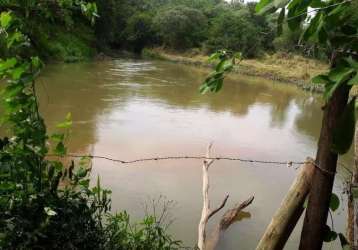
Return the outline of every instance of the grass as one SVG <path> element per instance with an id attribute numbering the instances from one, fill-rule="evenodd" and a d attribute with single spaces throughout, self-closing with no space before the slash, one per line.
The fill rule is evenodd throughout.
<path id="1" fill-rule="evenodd" d="M 301 56 L 287 53 L 276 53 L 271 55 L 267 54 L 261 58 L 255 59 L 245 59 L 235 68 L 234 72 L 246 75 L 257 76 L 283 82 L 294 83 L 306 87 L 312 77 L 325 71 L 328 69 L 328 64 L 318 60 L 305 58 Z M 152 49 L 144 49 L 143 56 L 152 58 L 166 60 L 179 63 L 197 65 L 207 67 L 213 67 L 208 61 L 208 56 L 202 54 L 197 50 L 188 51 L 180 53 L 178 52 L 165 50 L 161 48 L 156 48 Z"/>

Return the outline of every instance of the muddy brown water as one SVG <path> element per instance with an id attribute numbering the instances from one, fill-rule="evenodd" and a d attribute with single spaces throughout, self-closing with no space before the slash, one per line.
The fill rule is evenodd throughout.
<path id="1" fill-rule="evenodd" d="M 50 131 L 55 131 L 55 124 L 63 120 L 68 112 L 72 112 L 73 126 L 68 146 L 71 153 L 102 155 L 127 160 L 156 156 L 183 155 L 204 155 L 208 142 L 214 142 L 213 154 L 269 161 L 303 161 L 306 156 L 314 156 L 322 117 L 320 96 L 300 90 L 295 86 L 269 81 L 265 79 L 235 75 L 227 79 L 221 93 L 202 95 L 198 93 L 198 88 L 208 72 L 203 69 L 160 61 L 122 59 L 87 63 L 49 65 L 38 82 L 38 90 L 40 94 L 40 107 Z M 100 176 L 103 186 L 112 189 L 113 210 L 127 210 L 135 221 L 144 216 L 144 204 L 161 195 L 176 202 L 170 213 L 174 221 L 169 230 L 178 239 L 182 240 L 186 246 L 193 246 L 197 238 L 197 226 L 202 208 L 201 185 L 201 160 L 174 160 L 138 163 L 126 166 L 100 159 L 94 159 L 92 177 Z M 212 206 L 220 203 L 226 193 L 230 193 L 227 209 L 254 194 L 256 200 L 246 209 L 239 222 L 231 226 L 220 245 L 220 249 L 228 250 L 235 249 L 248 250 L 254 248 L 297 173 L 296 169 L 273 164 L 244 163 L 231 161 L 216 161 L 210 169 Z M 346 225 L 346 204 L 343 198 L 339 211 L 334 213 L 334 226 L 337 231 L 344 232 Z M 340 195 L 348 175 L 344 169 L 340 168 L 334 189 Z M 297 249 L 300 230 L 299 227 L 293 234 L 285 249 Z M 353 155 L 351 151 L 341 159 L 341 163 L 350 167 Z M 338 249 L 338 242 L 325 245 L 325 249 Z M 221 215 L 217 215 L 213 221 L 217 221 Z"/>

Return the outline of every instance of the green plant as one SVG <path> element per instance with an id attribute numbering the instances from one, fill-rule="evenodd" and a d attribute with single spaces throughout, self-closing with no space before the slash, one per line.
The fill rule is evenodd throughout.
<path id="1" fill-rule="evenodd" d="M 209 91 L 212 92 L 217 92 L 221 90 L 225 76 L 232 71 L 235 65 L 239 63 L 242 59 L 241 53 L 233 53 L 229 51 L 222 50 L 212 54 L 209 58 L 209 62 L 213 62 L 218 61 L 213 72 L 212 71 L 199 88 L 200 93 L 204 94 Z"/>
<path id="2" fill-rule="evenodd" d="M 39 113 L 36 93 L 35 80 L 44 65 L 38 57 L 28 55 L 28 49 L 31 45 L 31 40 L 20 31 L 21 19 L 11 12 L 0 12 L 0 28 L 4 31 L 0 35 L 5 43 L 7 57 L 0 59 L 0 79 L 7 83 L 2 95 L 4 110 L 3 123 L 10 128 L 9 137 L 1 138 L 0 159 L 0 208 L 2 212 L 0 216 L 0 247 L 6 249 L 27 249 L 32 248 L 67 249 L 74 249 L 88 246 L 88 248 L 100 246 L 102 241 L 101 222 L 97 217 L 109 210 L 108 190 L 102 190 L 99 186 L 89 189 L 88 171 L 81 166 L 75 168 L 73 162 L 68 170 L 60 160 L 48 160 L 46 156 L 49 150 L 47 143 L 49 139 L 44 122 Z M 55 142 L 54 153 L 60 157 L 65 154 L 64 140 L 65 133 L 59 133 L 50 137 Z M 68 116 L 66 121 L 58 126 L 64 130 L 72 124 Z M 60 182 L 67 178 L 70 183 L 64 187 L 60 187 Z"/>
<path id="3" fill-rule="evenodd" d="M 148 249 L 157 250 L 172 250 L 181 249 L 181 241 L 176 241 L 169 235 L 165 232 L 155 216 L 146 216 L 143 221 L 137 224 L 131 225 L 129 215 L 125 212 L 117 214 L 108 216 L 108 223 L 105 231 L 107 240 L 104 247 L 109 250 L 144 250 Z"/>
<path id="4" fill-rule="evenodd" d="M 245 8 L 237 10 L 227 11 L 214 18 L 211 26 L 209 31 L 210 37 L 207 42 L 207 46 L 211 51 L 215 51 L 224 48 L 233 51 L 239 51 L 246 57 L 253 57 L 259 55 L 260 51 L 263 47 L 263 36 L 260 36 L 256 33 L 260 32 L 260 27 L 255 25 L 251 18 L 249 10 Z"/>
<path id="5" fill-rule="evenodd" d="M 336 171 L 338 155 L 345 154 L 351 146 L 355 130 L 355 97 L 349 97 L 349 93 L 353 85 L 358 85 L 358 19 L 357 14 L 358 2 L 349 0 L 344 1 L 338 0 L 323 1 L 319 0 L 277 0 L 261 0 L 256 6 L 256 10 L 261 13 L 273 13 L 280 10 L 278 21 L 278 31 L 281 32 L 285 19 L 290 30 L 295 30 L 304 25 L 304 30 L 301 34 L 301 40 L 311 42 L 316 45 L 324 48 L 330 61 L 331 65 L 329 72 L 312 78 L 312 83 L 324 85 L 324 113 L 321 131 L 315 163 L 318 169 L 313 179 L 300 242 L 300 249 L 321 249 L 323 241 L 328 231 L 329 239 L 332 239 L 338 235 L 327 228 L 326 224 L 332 192 L 334 177 Z M 211 86 L 221 86 L 223 81 L 222 67 L 217 66 L 215 70 L 202 85 L 202 89 L 207 89 Z M 230 60 L 230 58 L 223 58 L 218 65 Z M 313 16 L 308 14 L 315 12 Z M 218 89 L 214 87 L 210 90 Z"/>
<path id="6" fill-rule="evenodd" d="M 90 188 L 90 181 L 91 159 L 83 158 L 78 162 L 71 161 L 68 165 L 64 163 L 67 150 L 64 143 L 68 135 L 68 131 L 72 124 L 71 115 L 67 115 L 65 121 L 57 125 L 58 132 L 51 135 L 47 134 L 45 123 L 39 112 L 35 81 L 44 65 L 38 57 L 29 55 L 33 41 L 21 31 L 21 18 L 10 11 L 0 13 L 0 39 L 5 42 L 4 57 L 0 59 L 0 81 L 7 84 L 1 95 L 4 106 L 3 124 L 9 128 L 9 136 L 0 139 L 0 211 L 0 249 L 148 249 L 147 246 L 154 246 L 150 249 L 176 249 L 179 243 L 172 240 L 163 230 L 153 217 L 148 217 L 134 228 L 121 227 L 125 221 L 129 226 L 129 216 L 118 215 L 114 216 L 108 215 L 111 208 L 110 191 L 101 188 L 99 176 L 95 186 Z M 93 6 L 83 2 L 77 1 L 83 12 L 97 10 Z M 59 1 L 61 7 L 71 7 L 72 1 Z M 125 246 L 127 240 L 121 241 L 118 234 L 129 240 L 130 244 Z M 92 16 L 85 15 L 92 21 Z"/>
<path id="7" fill-rule="evenodd" d="M 205 39 L 205 34 L 207 27 L 207 20 L 201 11 L 183 6 L 178 6 L 159 13 L 158 13 L 154 20 L 154 26 L 162 40 L 165 45 L 177 49 L 185 49 L 197 46 Z"/>

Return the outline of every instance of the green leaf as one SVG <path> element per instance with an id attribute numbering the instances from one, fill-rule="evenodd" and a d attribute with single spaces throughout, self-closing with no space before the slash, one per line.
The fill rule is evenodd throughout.
<path id="1" fill-rule="evenodd" d="M 339 83 L 337 83 L 332 81 L 325 83 L 325 90 L 324 88 L 323 98 L 327 101 L 331 98 L 335 90 L 339 87 Z"/>
<path id="2" fill-rule="evenodd" d="M 304 202 L 303 204 L 303 208 L 306 209 L 308 206 L 308 197 L 307 197 Z"/>
<path id="3" fill-rule="evenodd" d="M 302 35 L 301 40 L 308 41 L 310 39 L 312 39 L 313 40 L 315 36 L 318 29 L 319 24 L 321 20 L 322 15 L 320 14 L 322 13 L 318 13 L 311 21 L 308 26 L 305 30 Z"/>
<path id="4" fill-rule="evenodd" d="M 70 112 L 66 114 L 66 121 L 71 121 L 72 119 L 72 114 Z"/>
<path id="5" fill-rule="evenodd" d="M 80 178 L 81 179 L 87 176 L 87 175 L 89 171 L 90 170 L 83 167 L 81 167 L 77 170 L 76 175 L 76 176 Z"/>
<path id="6" fill-rule="evenodd" d="M 57 128 L 62 128 L 67 129 L 71 127 L 72 126 L 71 113 L 68 113 L 66 116 L 66 117 L 65 121 L 56 125 Z"/>
<path id="7" fill-rule="evenodd" d="M 327 84 L 331 82 L 328 76 L 327 75 L 321 74 L 322 75 L 318 75 L 312 78 L 311 81 L 314 84 Z"/>
<path id="8" fill-rule="evenodd" d="M 345 154 L 350 148 L 352 144 L 354 136 L 355 130 L 356 115 L 355 112 L 355 96 L 347 105 L 345 109 L 338 122 L 337 126 L 334 130 L 333 132 L 332 151 L 339 154 Z"/>
<path id="9" fill-rule="evenodd" d="M 31 57 L 31 62 L 33 67 L 36 68 L 40 68 L 44 65 L 43 64 L 39 57 Z"/>
<path id="10" fill-rule="evenodd" d="M 310 7 L 315 8 L 321 8 L 325 6 L 325 2 L 323 2 L 320 0 L 312 0 L 310 4 Z"/>
<path id="11" fill-rule="evenodd" d="M 17 63 L 17 62 L 16 58 L 12 58 L 8 59 L 4 61 L 0 61 L 0 71 L 4 71 L 14 67 Z"/>
<path id="12" fill-rule="evenodd" d="M 209 58 L 208 59 L 209 62 L 212 62 L 219 59 L 220 55 L 220 53 L 218 52 L 214 52 L 216 53 L 211 54 Z"/>
<path id="13" fill-rule="evenodd" d="M 56 134 L 51 135 L 51 138 L 53 141 L 59 143 L 57 142 L 62 142 L 64 139 L 64 134 L 60 133 L 56 133 Z"/>
<path id="14" fill-rule="evenodd" d="M 336 240 L 337 236 L 338 236 L 336 232 L 332 231 L 330 227 L 327 225 L 325 225 L 324 232 L 324 242 L 331 242 L 335 240 Z"/>
<path id="15" fill-rule="evenodd" d="M 26 72 L 27 68 L 27 65 L 25 64 L 20 65 L 22 66 L 17 67 L 11 71 L 12 78 L 15 80 L 16 80 L 20 79 L 22 75 Z"/>
<path id="16" fill-rule="evenodd" d="M 338 67 L 336 68 L 335 68 L 329 72 L 328 77 L 329 78 L 331 82 L 327 82 L 325 86 L 324 97 L 326 100 L 327 102 L 333 94 L 336 89 L 345 81 L 349 79 L 354 72 L 354 70 L 350 68 L 346 67 Z"/>
<path id="17" fill-rule="evenodd" d="M 242 53 L 240 52 L 236 52 L 235 54 L 234 52 L 233 58 L 238 60 L 242 60 Z"/>
<path id="18" fill-rule="evenodd" d="M 0 23 L 1 27 L 6 28 L 4 29 L 8 28 L 8 27 L 10 24 L 12 20 L 11 13 L 9 12 L 2 12 L 0 15 Z"/>
<path id="19" fill-rule="evenodd" d="M 355 72 L 355 75 L 349 80 L 347 84 L 350 85 L 357 85 L 358 83 L 358 72 Z"/>
<path id="20" fill-rule="evenodd" d="M 256 5 L 255 9 L 257 13 L 262 14 L 264 13 L 263 8 L 272 3 L 272 0 L 262 0 L 257 4 Z"/>
<path id="21" fill-rule="evenodd" d="M 67 150 L 62 141 L 58 143 L 55 149 L 55 153 L 61 156 L 67 155 L 66 154 Z"/>
<path id="22" fill-rule="evenodd" d="M 284 9 L 287 4 L 288 4 L 290 0 L 274 0 L 273 5 L 274 3 L 274 5 L 277 9 L 282 8 Z"/>
<path id="23" fill-rule="evenodd" d="M 55 126 L 58 128 L 70 128 L 72 125 L 72 121 L 66 121 L 61 123 L 60 123 Z"/>
<path id="24" fill-rule="evenodd" d="M 358 62 L 351 57 L 347 57 L 349 58 L 345 58 L 344 61 L 346 61 L 350 67 L 351 67 L 358 70 Z"/>
<path id="25" fill-rule="evenodd" d="M 296 15 L 295 12 L 289 11 L 287 16 L 287 20 L 288 26 L 292 31 L 297 30 L 300 26 L 302 19 L 305 18 L 305 15 L 299 16 Z"/>
<path id="26" fill-rule="evenodd" d="M 278 20 L 277 33 L 279 37 L 282 33 L 283 29 L 283 23 L 285 16 L 285 8 L 282 8 L 279 15 Z"/>
<path id="27" fill-rule="evenodd" d="M 332 193 L 331 196 L 330 202 L 330 206 L 329 206 L 332 211 L 336 211 L 339 207 L 340 203 L 339 197 L 334 193 Z"/>

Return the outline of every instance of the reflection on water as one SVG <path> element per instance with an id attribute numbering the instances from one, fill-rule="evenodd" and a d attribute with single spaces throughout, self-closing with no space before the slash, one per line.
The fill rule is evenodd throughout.
<path id="1" fill-rule="evenodd" d="M 71 152 L 89 152 L 96 155 L 104 155 L 122 159 L 131 159 L 154 156 L 177 155 L 202 155 L 208 142 L 214 141 L 214 154 L 266 160 L 287 160 L 302 161 L 305 157 L 314 155 L 322 116 L 319 98 L 290 86 L 247 77 L 228 78 L 223 89 L 219 94 L 199 95 L 197 88 L 207 73 L 201 69 L 164 62 L 124 60 L 49 66 L 39 84 L 41 109 L 51 130 L 56 122 L 61 121 L 68 112 L 72 112 L 74 123 L 69 147 Z M 104 185 L 113 190 L 113 208 L 118 209 L 127 209 L 135 219 L 143 216 L 142 202 L 149 197 L 157 197 L 161 193 L 178 204 L 172 212 L 177 219 L 170 230 L 187 245 L 195 245 L 197 226 L 201 211 L 201 162 L 192 160 L 149 162 L 136 164 L 124 167 L 104 160 L 94 160 L 93 176 L 100 175 Z M 241 219 L 252 216 L 233 225 L 227 232 L 220 249 L 254 249 L 265 227 L 280 203 L 297 172 L 293 168 L 271 165 L 217 161 L 210 171 L 212 186 L 211 195 L 214 205 L 220 202 L 226 193 L 231 194 L 227 208 L 255 194 L 255 200 Z M 344 232 L 345 214 L 343 210 L 335 215 L 335 227 Z M 296 230 L 286 249 L 296 249 L 300 231 Z M 342 159 L 345 164 L 350 165 L 352 153 Z M 339 191 L 342 185 L 341 176 L 334 187 Z"/>

